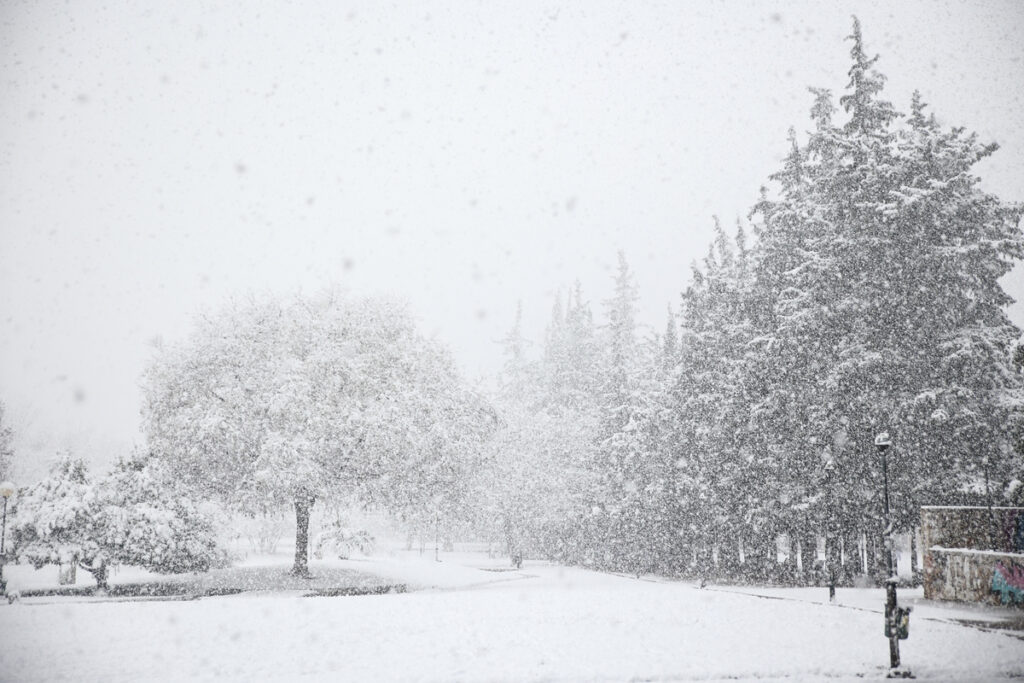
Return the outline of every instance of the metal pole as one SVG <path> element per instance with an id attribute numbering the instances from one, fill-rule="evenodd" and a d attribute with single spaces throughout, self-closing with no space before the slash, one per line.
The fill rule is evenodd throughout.
<path id="1" fill-rule="evenodd" d="M 892 548 L 892 533 L 890 515 L 890 506 L 888 486 L 886 449 L 882 448 L 880 452 L 882 461 L 884 500 L 884 545 L 887 568 L 885 616 L 889 631 L 890 668 L 895 669 L 900 666 L 900 660 L 897 627 L 895 615 L 897 602 L 896 589 L 897 577 L 894 568 Z"/>
<path id="2" fill-rule="evenodd" d="M 835 561 L 841 562 L 841 553 L 838 548 L 840 531 L 836 517 L 838 516 L 838 508 L 836 501 L 835 469 L 834 464 L 828 469 L 829 505 L 828 518 L 826 522 L 825 560 L 828 576 L 829 598 L 830 603 L 834 603 L 836 598 L 836 588 L 838 568 Z"/>
<path id="3" fill-rule="evenodd" d="M 3 498 L 3 514 L 2 531 L 0 531 L 0 558 L 3 558 L 5 540 L 6 524 L 7 496 Z M 2 575 L 2 561 L 0 561 L 0 575 Z"/>
<path id="4" fill-rule="evenodd" d="M 7 496 L 3 496 L 3 506 L 2 529 L 0 532 L 0 594 L 6 594 L 6 582 L 3 576 L 3 571 L 5 562 L 4 553 L 5 542 L 6 524 Z"/>
<path id="5" fill-rule="evenodd" d="M 995 518 L 992 503 L 990 489 L 989 466 L 989 460 L 986 455 L 983 459 L 983 468 L 984 474 L 986 503 L 988 510 L 989 523 L 988 527 L 989 550 L 996 550 L 995 543 L 995 539 L 997 535 Z"/>

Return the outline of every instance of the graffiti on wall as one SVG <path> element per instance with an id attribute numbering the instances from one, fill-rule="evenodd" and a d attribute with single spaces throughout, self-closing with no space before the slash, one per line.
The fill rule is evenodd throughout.
<path id="1" fill-rule="evenodd" d="M 1024 605 L 1024 567 L 1012 561 L 997 561 L 994 567 L 991 586 L 991 592 L 999 594 L 1000 602 L 1005 605 Z"/>
<path id="2" fill-rule="evenodd" d="M 925 552 L 923 578 L 925 598 L 929 599 L 996 604 L 1024 608 L 1024 507 L 924 506 L 921 513 Z"/>

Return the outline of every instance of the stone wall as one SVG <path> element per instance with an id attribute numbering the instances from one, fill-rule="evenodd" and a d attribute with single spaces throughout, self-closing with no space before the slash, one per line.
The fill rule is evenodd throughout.
<path id="1" fill-rule="evenodd" d="M 1024 607 L 1024 508 L 948 507 L 924 507 L 921 514 L 925 553 L 923 578 L 925 598 Z"/>

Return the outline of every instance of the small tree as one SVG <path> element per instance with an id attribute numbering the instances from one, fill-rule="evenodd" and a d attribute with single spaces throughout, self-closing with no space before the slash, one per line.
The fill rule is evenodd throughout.
<path id="1" fill-rule="evenodd" d="M 22 491 L 15 502 L 11 527 L 14 555 L 38 568 L 48 564 L 75 564 L 92 573 L 99 589 L 106 590 L 109 567 L 127 564 L 162 573 L 206 571 L 218 557 L 211 520 L 166 479 L 163 465 L 150 459 L 138 458 L 121 461 L 107 477 L 95 484 L 89 480 L 86 465 L 80 460 L 66 455 L 57 462 L 48 478 Z"/>
<path id="2" fill-rule="evenodd" d="M 353 529 L 344 515 L 339 515 L 330 522 L 325 530 L 318 534 L 314 544 L 314 555 L 319 559 L 326 555 L 348 560 L 355 551 L 365 556 L 372 553 L 376 543 L 375 539 L 368 531 L 360 529 Z"/>
<path id="3" fill-rule="evenodd" d="M 76 566 L 80 561 L 92 566 L 102 552 L 94 536 L 93 525 L 97 510 L 94 487 L 88 480 L 86 466 L 82 461 L 64 453 L 53 467 L 48 478 L 20 492 L 11 508 L 10 535 L 12 554 L 21 561 L 29 562 L 38 568 L 48 564 L 57 564 L 63 567 Z"/>
<path id="4" fill-rule="evenodd" d="M 136 457 L 120 461 L 108 476 L 97 484 L 97 501 L 102 506 L 99 543 L 109 554 L 111 563 L 136 566 L 160 573 L 203 572 L 223 560 L 224 554 L 216 545 L 216 531 L 213 516 L 194 501 L 171 476 L 166 464 L 154 458 Z"/>

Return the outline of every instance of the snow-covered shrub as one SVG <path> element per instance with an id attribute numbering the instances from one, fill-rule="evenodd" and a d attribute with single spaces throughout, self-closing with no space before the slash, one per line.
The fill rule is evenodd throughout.
<path id="1" fill-rule="evenodd" d="M 337 520 L 326 529 L 317 535 L 314 545 L 314 556 L 321 560 L 325 554 L 342 559 L 348 559 L 355 552 L 365 555 L 371 555 L 375 546 L 375 538 L 365 530 L 352 530 L 344 520 Z"/>
<path id="2" fill-rule="evenodd" d="M 96 501 L 95 486 L 88 481 L 85 463 L 64 454 L 52 469 L 48 478 L 19 492 L 10 510 L 9 529 L 12 554 L 20 560 L 29 562 L 37 568 L 47 564 L 68 564 L 82 562 L 90 565 L 104 554 L 95 539 Z"/>
<path id="3" fill-rule="evenodd" d="M 109 566 L 127 564 L 162 573 L 195 572 L 207 570 L 223 556 L 216 546 L 212 516 L 180 492 L 166 476 L 160 462 L 146 458 L 133 458 L 119 462 L 108 476 L 98 482 L 90 482 L 85 464 L 80 460 L 65 455 L 57 462 L 48 478 L 22 491 L 14 504 L 11 527 L 13 552 L 17 558 L 38 568 L 48 564 L 77 564 L 93 574 L 100 588 L 105 588 Z"/>
<path id="4" fill-rule="evenodd" d="M 101 545 L 109 550 L 115 562 L 143 567 L 151 571 L 165 573 L 204 572 L 219 562 L 223 553 L 217 549 L 213 509 L 205 509 L 203 504 L 195 502 L 170 479 L 162 463 L 154 458 L 122 460 L 109 475 L 97 485 L 99 502 L 103 505 Z"/>

